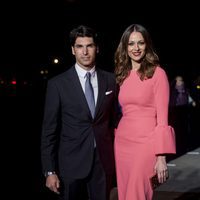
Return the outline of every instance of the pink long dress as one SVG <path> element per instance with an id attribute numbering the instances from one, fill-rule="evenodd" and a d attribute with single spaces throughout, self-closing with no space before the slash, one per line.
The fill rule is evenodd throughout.
<path id="1" fill-rule="evenodd" d="M 152 200 L 153 193 L 149 179 L 154 173 L 154 168 L 156 160 L 156 154 L 169 153 L 175 153 L 175 138 L 173 128 L 168 125 L 168 113 L 169 91 L 169 86 L 167 77 L 165 72 L 161 67 L 157 67 L 152 78 L 147 80 L 141 81 L 136 71 L 132 70 L 120 88 L 119 97 L 119 101 L 122 108 L 123 117 L 121 119 L 115 134 L 115 154 L 117 178 L 118 196 L 118 200 Z"/>

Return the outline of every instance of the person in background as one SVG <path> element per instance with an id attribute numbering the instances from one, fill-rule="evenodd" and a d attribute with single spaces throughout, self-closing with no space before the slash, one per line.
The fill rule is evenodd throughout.
<path id="1" fill-rule="evenodd" d="M 150 180 L 152 176 L 156 174 L 160 183 L 164 183 L 167 179 L 168 175 L 168 170 L 166 162 L 166 154 L 173 154 L 176 152 L 175 145 L 175 136 L 173 128 L 168 123 L 169 84 L 166 73 L 159 63 L 159 59 L 153 48 L 152 42 L 149 34 L 143 26 L 138 24 L 131 24 L 123 33 L 115 54 L 115 68 L 116 80 L 119 85 L 119 101 L 122 111 L 122 116 L 115 133 L 115 143 L 114 141 L 116 167 L 117 183 L 119 200 L 151 200 L 153 195 L 153 189 Z"/>
<path id="2" fill-rule="evenodd" d="M 83 190 L 87 186 L 88 198 L 92 200 L 108 200 L 110 191 L 112 187 L 113 176 L 115 171 L 114 152 L 113 144 L 114 142 L 114 111 L 116 88 L 115 74 L 101 70 L 97 65 L 96 56 L 99 51 L 97 34 L 92 28 L 81 25 L 72 30 L 70 34 L 71 50 L 76 60 L 74 65 L 69 69 L 63 73 L 52 78 L 48 81 L 46 95 L 41 141 L 41 156 L 43 171 L 46 178 L 46 186 L 52 191 L 59 194 L 59 199 L 66 200 L 84 200 Z"/>
<path id="3" fill-rule="evenodd" d="M 183 76 L 179 75 L 177 75 L 171 83 L 170 94 L 169 120 L 173 127 L 174 127 L 176 135 L 176 142 L 177 152 L 176 156 L 179 156 L 185 153 L 189 150 L 189 148 L 191 141 L 192 137 L 191 132 L 191 108 L 196 106 L 196 103 L 190 94 L 189 90 L 187 87 L 183 78 Z"/>
<path id="4" fill-rule="evenodd" d="M 191 96 L 189 92 L 187 87 L 186 86 L 182 76 L 179 75 L 175 77 L 174 81 L 172 81 L 171 87 L 170 92 L 171 90 L 170 99 L 170 106 L 186 106 L 191 105 L 195 107 L 196 105 L 196 103 Z"/>

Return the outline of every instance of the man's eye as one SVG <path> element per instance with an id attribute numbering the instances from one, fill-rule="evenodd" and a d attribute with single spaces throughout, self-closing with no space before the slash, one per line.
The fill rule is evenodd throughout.
<path id="1" fill-rule="evenodd" d="M 81 48 L 83 46 L 79 45 L 75 45 L 75 48 Z"/>

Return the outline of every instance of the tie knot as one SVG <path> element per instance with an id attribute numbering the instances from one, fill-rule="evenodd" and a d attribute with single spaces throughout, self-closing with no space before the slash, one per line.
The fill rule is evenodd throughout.
<path id="1" fill-rule="evenodd" d="M 89 79 L 90 79 L 91 75 L 91 73 L 89 72 L 86 73 L 86 78 Z"/>

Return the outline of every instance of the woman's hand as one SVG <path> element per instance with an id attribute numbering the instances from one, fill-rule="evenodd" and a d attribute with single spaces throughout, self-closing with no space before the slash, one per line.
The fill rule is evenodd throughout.
<path id="1" fill-rule="evenodd" d="M 164 183 L 167 179 L 169 175 L 168 172 L 166 160 L 165 156 L 157 156 L 157 160 L 155 165 L 154 170 L 158 177 L 158 179 L 160 183 Z"/>

